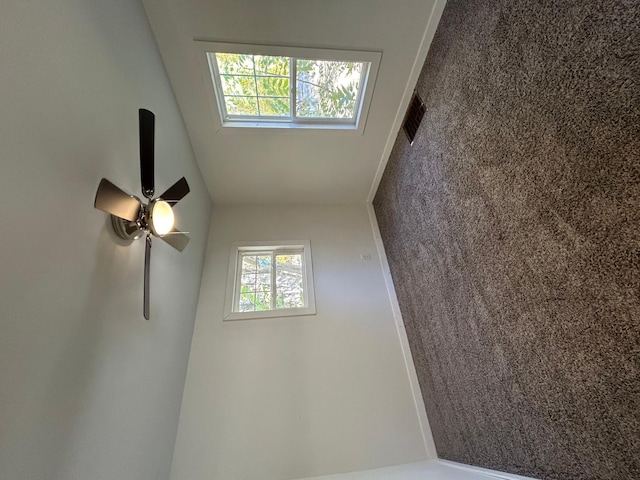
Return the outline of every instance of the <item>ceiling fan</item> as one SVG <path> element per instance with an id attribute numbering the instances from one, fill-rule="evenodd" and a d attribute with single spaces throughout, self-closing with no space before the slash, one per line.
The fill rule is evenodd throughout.
<path id="1" fill-rule="evenodd" d="M 142 194 L 147 200 L 146 205 L 137 197 L 128 194 L 105 178 L 101 180 L 95 198 L 94 207 L 110 214 L 112 226 L 117 236 L 127 240 L 136 240 L 146 235 L 144 274 L 144 302 L 143 311 L 145 319 L 149 320 L 149 309 L 150 258 L 152 241 L 152 236 L 157 236 L 179 251 L 183 251 L 190 239 L 185 233 L 174 228 L 174 214 L 172 208 L 191 190 L 184 176 L 158 197 L 154 199 L 154 143 L 155 115 L 149 110 L 139 109 L 140 170 Z"/>

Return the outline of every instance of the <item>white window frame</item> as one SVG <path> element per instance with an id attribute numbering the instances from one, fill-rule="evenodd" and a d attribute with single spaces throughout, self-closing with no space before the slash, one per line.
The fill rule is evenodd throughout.
<path id="1" fill-rule="evenodd" d="M 312 315 L 316 313 L 310 240 L 299 240 L 297 241 L 274 241 L 236 242 L 231 247 L 230 252 L 223 320 L 237 320 Z M 305 305 L 301 307 L 289 308 L 281 308 L 263 311 L 237 312 L 240 278 L 242 269 L 241 264 L 242 253 L 285 253 L 294 251 L 302 253 L 303 287 Z"/>
<path id="2" fill-rule="evenodd" d="M 381 52 L 344 50 L 337 50 L 297 47 L 210 42 L 195 40 L 195 46 L 203 74 L 210 105 L 217 130 L 224 130 L 224 127 L 255 128 L 272 128 L 299 130 L 314 129 L 325 129 L 355 131 L 363 135 L 382 54 Z M 262 55 L 280 56 L 312 60 L 368 62 L 370 67 L 361 73 L 361 81 L 354 119 L 309 118 L 295 116 L 295 84 L 291 85 L 292 110 L 291 117 L 262 118 L 234 116 L 226 115 L 225 101 L 221 91 L 219 76 L 216 63 L 209 60 L 209 55 L 217 52 Z M 295 77 L 295 67 L 290 73 Z"/>

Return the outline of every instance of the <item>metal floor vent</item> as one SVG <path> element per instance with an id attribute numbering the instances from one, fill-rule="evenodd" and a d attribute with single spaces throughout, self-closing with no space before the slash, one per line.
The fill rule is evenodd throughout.
<path id="1" fill-rule="evenodd" d="M 403 122 L 402 127 L 411 145 L 413 144 L 417 132 L 425 112 L 426 108 L 424 104 L 416 92 L 414 93 Z"/>

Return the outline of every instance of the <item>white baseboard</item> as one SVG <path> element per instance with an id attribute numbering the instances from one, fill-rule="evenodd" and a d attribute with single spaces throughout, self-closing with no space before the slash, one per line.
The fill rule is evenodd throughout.
<path id="1" fill-rule="evenodd" d="M 500 479 L 509 480 L 539 480 L 532 477 L 528 477 L 504 472 L 484 468 L 455 462 L 442 459 L 438 459 L 436 462 L 443 465 L 452 467 L 467 471 L 481 474 Z"/>
<path id="2" fill-rule="evenodd" d="M 392 128 L 388 137 L 371 187 L 368 195 L 367 202 L 372 202 L 374 198 L 396 139 L 398 133 L 401 127 L 407 109 L 423 67 L 432 41 L 446 4 L 446 0 L 435 0 L 422 38 L 421 43 L 408 80 L 404 90 L 401 102 L 396 114 Z"/>
<path id="3" fill-rule="evenodd" d="M 427 459 L 437 459 L 437 454 L 423 399 L 417 377 L 415 367 L 409 345 L 404 323 L 399 306 L 388 263 L 386 254 L 380 233 L 374 209 L 372 204 L 368 202 L 367 207 L 374 238 L 382 268 L 384 279 L 387 289 L 402 351 L 413 397 L 420 428 L 424 443 Z"/>

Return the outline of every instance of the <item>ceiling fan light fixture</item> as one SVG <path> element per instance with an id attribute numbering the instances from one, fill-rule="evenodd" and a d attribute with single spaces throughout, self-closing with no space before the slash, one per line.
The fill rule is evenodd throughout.
<path id="1" fill-rule="evenodd" d="M 163 236 L 170 232 L 173 228 L 175 219 L 173 211 L 170 204 L 160 199 L 151 202 L 149 222 L 153 233 L 157 236 Z"/>

